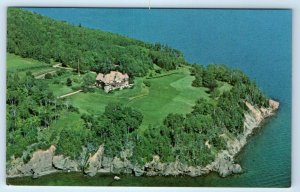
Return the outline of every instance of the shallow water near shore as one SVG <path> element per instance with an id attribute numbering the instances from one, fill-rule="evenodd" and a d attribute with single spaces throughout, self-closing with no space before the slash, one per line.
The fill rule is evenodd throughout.
<path id="1" fill-rule="evenodd" d="M 205 186 L 212 187 L 216 186 L 245 187 L 289 187 L 291 182 L 291 10 L 250 10 L 176 9 L 155 9 L 149 10 L 143 9 L 51 9 L 35 8 L 31 10 L 53 18 L 70 22 L 77 25 L 104 30 L 121 34 L 149 42 L 159 42 L 167 44 L 182 51 L 189 62 L 205 64 L 214 63 L 223 63 L 235 68 L 239 68 L 256 81 L 258 85 L 269 96 L 280 101 L 280 108 L 276 115 L 267 120 L 263 126 L 250 138 L 248 143 L 238 155 L 237 160 L 245 171 L 241 174 L 222 178 L 213 173 L 200 177 L 145 177 L 121 176 L 121 180 L 115 182 L 112 175 L 97 175 L 93 177 L 84 176 L 80 173 L 57 173 L 34 179 L 28 177 L 8 179 L 8 184 L 19 185 L 69 185 L 114 186 Z"/>

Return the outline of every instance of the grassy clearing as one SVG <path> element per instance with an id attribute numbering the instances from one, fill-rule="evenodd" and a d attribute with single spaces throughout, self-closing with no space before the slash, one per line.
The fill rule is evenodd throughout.
<path id="1" fill-rule="evenodd" d="M 55 141 L 54 144 L 56 144 L 58 143 L 60 134 L 63 129 L 73 131 L 78 130 L 82 130 L 84 126 L 83 125 L 84 121 L 80 118 L 80 114 L 73 112 L 65 112 L 67 111 L 61 113 L 65 115 L 62 115 L 56 122 L 52 123 L 50 127 L 39 132 L 39 140 L 50 141 Z"/>
<path id="2" fill-rule="evenodd" d="M 80 112 L 84 113 L 88 113 L 97 115 L 101 115 L 104 111 L 105 108 L 108 103 L 115 102 L 122 102 L 122 99 L 108 95 L 107 95 L 103 92 L 99 90 L 93 93 L 79 93 L 70 97 L 67 98 L 71 103 L 74 106 L 79 108 Z"/>
<path id="3" fill-rule="evenodd" d="M 66 86 L 66 84 L 49 84 L 49 89 L 53 91 L 54 96 L 58 97 L 59 96 L 67 94 L 74 91 L 73 90 L 71 87 Z"/>
<path id="4" fill-rule="evenodd" d="M 138 98 L 132 101 L 128 105 L 136 108 L 141 110 L 144 116 L 144 120 L 140 129 L 144 130 L 150 124 L 154 125 L 161 124 L 164 118 L 170 113 L 176 113 L 185 114 L 191 112 L 192 107 L 195 103 L 195 101 L 201 97 L 208 98 L 208 95 L 205 91 L 205 89 L 198 89 L 191 86 L 191 84 L 193 77 L 186 72 L 182 72 L 180 73 L 153 79 L 149 80 L 151 84 L 149 91 L 149 95 L 144 97 Z"/>
<path id="5" fill-rule="evenodd" d="M 176 113 L 185 114 L 191 112 L 192 108 L 198 98 L 208 98 L 209 95 L 205 92 L 207 88 L 196 88 L 191 86 L 191 83 L 195 77 L 190 76 L 188 69 L 183 68 L 179 72 L 158 78 L 148 79 L 146 80 L 150 82 L 150 87 L 145 86 L 142 82 L 146 79 L 141 78 L 137 78 L 133 89 L 127 89 L 108 94 L 104 93 L 101 89 L 97 90 L 93 93 L 80 93 L 67 98 L 74 106 L 79 108 L 80 112 L 101 115 L 104 111 L 105 107 L 108 103 L 115 102 L 120 102 L 137 109 L 143 113 L 144 119 L 140 130 L 143 131 L 150 125 L 156 125 L 161 124 L 164 118 L 170 113 Z"/>
<path id="6" fill-rule="evenodd" d="M 60 76 L 56 76 L 51 79 L 46 79 L 42 81 L 46 81 L 50 89 L 56 97 L 73 92 L 78 86 L 78 90 L 80 86 L 79 80 L 74 81 L 75 77 L 76 79 L 77 77 L 74 73 L 70 72 Z M 68 78 L 72 79 L 72 86 L 67 86 L 67 82 L 66 84 Z"/>
<path id="7" fill-rule="evenodd" d="M 23 58 L 19 56 L 12 54 L 8 53 L 7 56 L 7 70 L 10 72 L 33 69 L 40 68 L 46 68 L 50 66 L 46 64 L 39 61 L 33 59 Z"/>
<path id="8" fill-rule="evenodd" d="M 174 113 L 185 114 L 191 112 L 196 100 L 202 97 L 208 99 L 209 95 L 206 88 L 196 88 L 191 86 L 194 77 L 190 76 L 189 67 L 183 67 L 174 71 L 162 72 L 153 78 L 146 77 L 144 78 L 136 78 L 134 87 L 130 89 L 127 89 L 107 94 L 102 90 L 97 88 L 94 92 L 84 93 L 79 93 L 63 99 L 78 108 L 81 113 L 87 113 L 101 116 L 108 103 L 115 102 L 119 102 L 137 109 L 141 111 L 144 117 L 143 122 L 140 128 L 142 132 L 150 125 L 155 126 L 161 124 L 164 118 L 170 113 Z M 77 74 L 71 72 L 67 72 L 60 76 L 55 76 L 51 79 L 40 79 L 49 85 L 49 89 L 53 92 L 55 96 L 60 96 L 74 91 L 79 86 L 83 76 L 77 76 Z M 44 68 L 28 68 L 33 74 L 41 74 L 54 69 L 31 59 L 25 59 L 8 53 L 8 67 L 12 69 L 26 69 L 19 72 L 25 74 L 28 66 L 44 66 Z M 52 125 L 53 129 L 60 126 L 74 126 L 82 123 L 78 114 L 71 114 L 67 113 L 56 122 Z M 230 85 L 220 82 L 219 87 L 220 91 L 230 90 Z M 73 82 L 71 87 L 67 86 L 66 82 L 68 78 L 71 78 Z M 151 85 L 149 86 L 144 85 L 146 80 Z M 26 67 L 20 66 L 25 63 Z"/>
<path id="9" fill-rule="evenodd" d="M 29 70 L 35 77 L 36 77 L 43 74 L 55 71 L 55 69 L 48 64 L 32 59 L 28 58 L 23 58 L 19 56 L 13 54 L 7 53 L 7 61 L 6 67 L 7 65 L 7 72 L 18 72 L 18 74 L 20 77 L 24 77 Z"/>

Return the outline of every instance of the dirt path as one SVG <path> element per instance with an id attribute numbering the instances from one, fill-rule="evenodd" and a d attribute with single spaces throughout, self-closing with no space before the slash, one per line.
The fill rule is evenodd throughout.
<path id="1" fill-rule="evenodd" d="M 59 99 L 70 96 L 76 94 L 80 92 L 82 92 L 81 88 L 80 90 L 75 91 L 61 96 L 56 97 Z"/>
<path id="2" fill-rule="evenodd" d="M 41 79 L 44 78 L 47 73 L 48 75 L 48 73 L 53 75 L 57 70 L 58 69 L 70 70 L 74 70 L 73 68 L 67 67 L 62 67 L 62 63 L 59 63 L 55 64 L 51 67 L 53 67 L 53 70 L 45 72 L 34 77 L 37 79 Z"/>
<path id="3" fill-rule="evenodd" d="M 58 63 L 52 66 L 54 68 L 58 68 L 68 70 L 75 70 L 73 68 L 67 67 L 62 67 L 62 63 Z"/>
<path id="4" fill-rule="evenodd" d="M 41 79 L 45 77 L 45 75 L 49 73 L 49 74 L 53 74 L 57 71 L 55 70 L 51 70 L 53 71 L 48 71 L 44 73 L 40 74 L 34 77 L 37 79 Z"/>

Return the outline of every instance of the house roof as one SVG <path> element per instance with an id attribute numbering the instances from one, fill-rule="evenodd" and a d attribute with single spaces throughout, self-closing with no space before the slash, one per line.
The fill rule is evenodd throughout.
<path id="1" fill-rule="evenodd" d="M 105 84 L 109 84 L 114 82 L 116 81 L 120 81 L 127 80 L 129 78 L 128 74 L 122 74 L 121 72 L 117 71 L 110 71 L 110 73 L 103 75 L 105 74 L 100 73 L 97 75 L 96 80 L 104 82 Z"/>

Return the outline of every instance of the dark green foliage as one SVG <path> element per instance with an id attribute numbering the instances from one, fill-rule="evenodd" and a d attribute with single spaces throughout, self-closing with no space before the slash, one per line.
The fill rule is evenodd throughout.
<path id="1" fill-rule="evenodd" d="M 217 82 L 215 78 L 215 74 L 208 70 L 206 70 L 203 74 L 202 82 L 203 86 L 209 88 L 211 92 L 217 87 Z"/>
<path id="2" fill-rule="evenodd" d="M 106 107 L 103 115 L 99 118 L 86 114 L 81 117 L 85 122 L 86 127 L 90 129 L 95 132 L 98 138 L 100 143 L 104 143 L 106 147 L 106 154 L 110 156 L 118 156 L 120 151 L 125 148 L 131 146 L 134 141 L 136 133 L 135 132 L 142 122 L 143 118 L 142 114 L 138 111 L 130 107 L 127 107 L 118 103 L 111 103 Z"/>
<path id="3" fill-rule="evenodd" d="M 61 69 L 56 72 L 57 76 L 62 76 L 65 72 L 65 70 Z"/>
<path id="4" fill-rule="evenodd" d="M 118 70 L 122 72 L 127 73 L 131 76 L 145 76 L 149 69 L 153 69 L 153 62 L 166 70 L 174 69 L 178 66 L 186 63 L 181 53 L 177 50 L 164 46 L 156 47 L 158 46 L 149 44 L 123 36 L 97 30 L 89 29 L 72 25 L 65 22 L 56 21 L 52 19 L 17 8 L 8 8 L 7 43 L 7 48 L 8 52 L 17 54 L 23 57 L 36 59 L 48 63 L 61 62 L 63 66 L 69 66 L 78 70 L 78 65 L 81 72 L 89 70 L 97 72 L 107 73 L 112 70 Z"/>
<path id="5" fill-rule="evenodd" d="M 177 159 L 189 165 L 206 165 L 215 159 L 215 153 L 205 145 L 205 142 L 209 142 L 216 151 L 226 148 L 226 143 L 224 138 L 220 137 L 221 131 L 220 129 L 216 127 L 211 116 L 202 114 L 200 115 L 196 115 L 190 114 L 186 117 L 179 114 L 169 114 L 164 121 L 164 126 L 158 127 L 149 127 L 144 133 L 144 135 L 138 135 L 136 142 L 136 146 L 134 150 L 136 161 L 139 163 L 144 163 L 152 160 L 152 155 L 159 155 L 162 162 L 171 162 Z"/>
<path id="6" fill-rule="evenodd" d="M 217 86 L 215 70 L 212 70 L 209 64 L 206 70 L 202 65 L 193 64 L 191 70 L 191 75 L 195 76 L 195 80 L 192 82 L 192 86 L 197 87 L 201 87 L 203 86 L 209 88 L 211 93 Z"/>
<path id="7" fill-rule="evenodd" d="M 81 89 L 85 92 L 92 91 L 95 90 L 91 87 L 95 84 L 95 75 L 91 74 L 92 73 L 88 73 L 84 75 L 83 80 L 81 87 Z"/>
<path id="8" fill-rule="evenodd" d="M 207 115 L 211 115 L 213 112 L 214 108 L 213 104 L 202 98 L 196 101 L 196 105 L 193 108 L 192 114 L 194 115 L 198 114 Z"/>
<path id="9" fill-rule="evenodd" d="M 64 108 L 63 104 L 60 100 L 56 100 L 52 93 L 48 91 L 47 84 L 40 81 L 35 80 L 29 72 L 25 77 L 21 78 L 16 74 L 9 74 L 7 76 L 7 97 L 6 101 L 7 137 L 7 158 L 13 155 L 17 156 L 21 156 L 26 147 L 34 143 L 38 142 L 37 136 L 38 132 L 38 129 L 47 128 L 59 117 L 59 112 Z"/>
<path id="10" fill-rule="evenodd" d="M 135 163 L 143 164 L 152 160 L 152 155 L 159 155 L 163 162 L 170 162 L 178 160 L 189 165 L 206 165 L 214 160 L 215 155 L 221 150 L 226 148 L 226 141 L 223 136 L 227 134 L 237 136 L 243 132 L 244 114 L 247 109 L 244 102 L 248 102 L 259 107 L 268 105 L 267 98 L 245 74 L 238 70 L 232 70 L 224 65 L 209 65 L 205 68 L 201 65 L 192 65 L 191 73 L 195 78 L 191 85 L 195 87 L 205 87 L 209 89 L 210 99 L 198 99 L 190 114 L 170 114 L 166 117 L 161 125 L 149 126 L 149 128 L 142 131 L 138 130 L 143 120 L 142 113 L 130 107 L 117 103 L 107 105 L 103 114 L 83 114 L 79 119 L 81 123 L 71 128 L 62 128 L 48 139 L 38 140 L 39 130 L 48 129 L 61 115 L 63 109 L 78 116 L 79 110 L 71 105 L 64 103 L 64 100 L 57 100 L 47 87 L 45 80 L 36 81 L 29 71 L 24 78 L 8 73 L 7 82 L 7 98 L 6 102 L 7 112 L 7 158 L 13 155 L 21 156 L 26 147 L 33 144 L 46 148 L 57 140 L 57 153 L 76 159 L 80 156 L 81 146 L 86 146 L 89 153 L 94 153 L 99 145 L 105 143 L 105 154 L 112 157 L 119 156 L 120 151 L 127 149 L 132 149 L 134 154 L 131 160 Z M 116 70 L 126 73 L 130 76 L 129 82 L 133 84 L 135 76 L 144 76 L 154 69 L 153 63 L 161 68 L 155 69 L 155 73 L 161 73 L 166 70 L 172 70 L 187 64 L 181 52 L 164 45 L 157 43 L 153 45 L 145 43 L 122 36 L 72 25 L 54 20 L 16 8 L 8 8 L 8 51 L 26 57 L 34 58 L 48 63 L 61 62 L 63 66 L 69 66 L 79 70 L 83 75 L 83 81 L 75 78 L 68 78 L 64 83 L 68 86 L 76 85 L 71 88 L 80 88 L 85 92 L 91 91 L 96 79 L 88 70 L 105 73 Z M 230 85 L 230 91 L 220 91 L 218 86 L 225 83 Z M 59 69 L 55 75 L 61 76 L 68 72 Z M 144 80 L 144 86 L 151 87 L 150 81 Z M 56 78 L 50 74 L 46 74 L 45 79 Z M 26 156 L 25 161 L 30 157 Z"/>
<path id="11" fill-rule="evenodd" d="M 69 130 L 63 129 L 59 136 L 59 141 L 57 144 L 57 154 L 62 154 L 66 156 L 70 156 L 72 159 L 76 159 L 79 157 L 82 147 L 83 146 L 84 146 L 87 141 L 88 135 L 89 134 L 88 130 L 86 130 L 82 131 L 81 129 L 77 129 Z"/>
<path id="12" fill-rule="evenodd" d="M 203 81 L 201 76 L 197 75 L 196 77 L 195 75 L 195 79 L 192 83 L 192 86 L 195 87 L 202 87 L 203 85 Z"/>
<path id="13" fill-rule="evenodd" d="M 151 82 L 146 80 L 143 82 L 145 86 L 150 87 L 151 86 Z"/>
<path id="14" fill-rule="evenodd" d="M 134 153 L 135 161 L 140 164 L 143 164 L 152 160 L 152 156 L 155 155 L 159 155 L 162 161 L 165 162 L 170 162 L 175 161 L 176 157 L 173 152 L 173 149 L 171 145 L 171 138 L 169 137 L 169 133 L 166 128 L 166 127 L 163 126 L 159 127 L 153 127 L 149 126 L 149 128 L 145 131 L 143 135 L 137 135 L 136 142 L 136 146 L 134 149 Z"/>
<path id="15" fill-rule="evenodd" d="M 155 72 L 159 74 L 161 74 L 161 69 L 156 69 Z"/>
<path id="16" fill-rule="evenodd" d="M 183 129 L 184 121 L 184 117 L 182 115 L 178 114 L 170 114 L 165 118 L 164 123 L 165 127 L 166 126 L 168 134 L 171 140 L 171 145 L 174 147 L 177 143 L 179 139 L 180 135 L 176 133 L 180 133 Z"/>
<path id="17" fill-rule="evenodd" d="M 45 79 L 52 79 L 52 74 L 51 73 L 47 73 L 46 75 L 45 73 Z"/>
<path id="18" fill-rule="evenodd" d="M 219 81 L 229 82 L 230 81 L 230 77 L 232 72 L 231 69 L 230 69 L 225 65 L 219 65 L 213 64 L 209 64 L 206 69 L 207 73 L 210 73 L 213 78 Z"/>
<path id="19" fill-rule="evenodd" d="M 194 76 L 195 76 L 195 80 L 192 82 L 192 86 L 197 87 L 202 87 L 203 85 L 203 74 L 205 70 L 203 66 L 201 65 L 194 64 L 193 66 L 192 64 L 192 67 L 190 71 L 191 71 L 191 75 Z"/>
<path id="20" fill-rule="evenodd" d="M 226 127 L 231 133 L 238 134 L 242 133 L 243 131 L 244 113 L 247 109 L 244 103 L 245 101 L 249 102 L 253 105 L 257 105 L 259 107 L 263 106 L 266 107 L 267 105 L 267 99 L 254 83 L 250 81 L 248 77 L 242 72 L 238 70 L 232 70 L 224 65 L 208 65 L 206 70 L 202 70 L 203 78 L 203 85 L 211 89 L 211 97 L 217 101 L 217 105 L 212 105 L 203 101 L 198 101 L 194 108 L 193 114 L 198 113 L 203 114 L 211 114 L 217 127 Z M 221 94 L 215 89 L 216 85 L 216 81 L 227 82 L 233 86 L 230 92 L 225 92 Z M 197 71 L 197 67 L 194 67 L 193 71 L 196 75 L 202 73 Z"/>
<path id="21" fill-rule="evenodd" d="M 68 86 L 72 86 L 72 80 L 69 78 L 67 78 L 66 85 Z"/>

